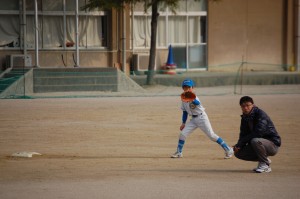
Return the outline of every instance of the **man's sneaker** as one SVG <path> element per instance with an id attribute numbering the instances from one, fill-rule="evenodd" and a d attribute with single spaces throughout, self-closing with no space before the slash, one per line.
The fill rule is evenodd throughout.
<path id="1" fill-rule="evenodd" d="M 264 162 L 260 162 L 258 165 L 258 166 L 255 170 L 256 173 L 265 173 L 263 172 L 267 173 L 271 172 L 271 168 L 265 163 Z"/>
<path id="2" fill-rule="evenodd" d="M 231 148 L 227 151 L 225 151 L 225 155 L 224 159 L 228 159 L 232 157 L 234 153 L 233 149 L 230 147 Z"/>
<path id="3" fill-rule="evenodd" d="M 256 172 L 256 171 L 260 166 L 260 164 L 263 164 L 259 162 L 257 167 L 252 170 L 255 172 Z M 272 162 L 271 159 L 267 158 L 269 163 L 269 168 Z"/>
<path id="4" fill-rule="evenodd" d="M 258 162 L 258 163 L 257 167 L 253 168 L 252 171 L 256 172 L 257 169 L 261 166 L 262 162 Z"/>
<path id="5" fill-rule="evenodd" d="M 267 158 L 269 163 L 269 167 L 272 162 L 271 159 Z"/>
<path id="6" fill-rule="evenodd" d="M 183 157 L 182 153 L 177 151 L 178 152 L 176 152 L 170 157 L 173 158 L 182 158 Z"/>

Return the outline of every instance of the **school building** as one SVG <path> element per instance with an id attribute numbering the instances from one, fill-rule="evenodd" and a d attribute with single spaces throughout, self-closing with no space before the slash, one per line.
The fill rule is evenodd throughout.
<path id="1" fill-rule="evenodd" d="M 236 71 L 241 62 L 245 62 L 245 70 L 264 71 L 272 71 L 299 70 L 300 56 L 300 19 L 300 0 L 223 0 L 216 2 L 205 0 L 196 1 L 192 0 L 181 0 L 175 14 L 167 7 L 160 7 L 159 12 L 157 36 L 157 49 L 155 69 L 159 71 L 166 63 L 170 44 L 172 48 L 176 71 Z M 127 73 L 131 70 L 138 71 L 148 71 L 148 65 L 150 42 L 151 8 L 145 14 L 143 4 L 129 5 L 123 10 L 96 10 L 89 11 L 81 9 L 89 0 L 0 0 L 0 62 L 2 70 L 9 67 L 37 67 L 41 68 L 58 67 L 64 68 L 81 67 L 119 67 Z"/>

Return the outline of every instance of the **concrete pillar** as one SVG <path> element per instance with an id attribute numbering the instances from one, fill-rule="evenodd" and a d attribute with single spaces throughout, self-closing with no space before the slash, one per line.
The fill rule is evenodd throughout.
<path id="1" fill-rule="evenodd" d="M 296 7 L 295 21 L 296 21 L 295 25 L 296 23 L 295 30 L 296 28 L 295 41 L 295 47 L 296 45 L 295 54 L 296 54 L 295 59 L 296 64 L 295 62 L 295 64 L 297 68 L 297 71 L 300 71 L 300 0 L 295 0 L 296 2 L 295 9 Z"/>

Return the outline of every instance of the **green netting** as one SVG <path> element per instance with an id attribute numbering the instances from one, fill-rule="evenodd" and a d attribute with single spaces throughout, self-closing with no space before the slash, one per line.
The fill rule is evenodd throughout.
<path id="1" fill-rule="evenodd" d="M 201 88 L 205 87 L 228 86 L 232 86 L 230 93 L 239 95 L 243 93 L 243 88 L 247 85 L 268 85 L 291 84 L 300 84 L 299 72 L 291 72 L 285 71 L 292 66 L 265 63 L 243 62 L 235 62 L 228 64 L 207 66 L 209 71 L 172 70 L 176 73 L 168 73 L 170 70 L 154 70 L 154 85 L 150 86 L 146 85 L 147 75 L 149 71 L 131 71 L 130 77 L 115 68 L 57 68 L 21 69 L 15 69 L 0 75 L 0 99 L 25 99 L 48 98 L 71 98 L 94 97 L 112 97 L 119 96 L 123 97 L 142 96 L 177 96 L 179 91 L 175 88 L 180 88 L 180 84 L 184 78 L 191 78 L 196 82 L 196 86 Z M 174 92 L 170 92 L 170 87 L 175 87 Z M 225 92 L 219 92 L 219 94 L 228 94 L 229 90 Z M 154 87 L 162 87 L 155 91 Z"/>

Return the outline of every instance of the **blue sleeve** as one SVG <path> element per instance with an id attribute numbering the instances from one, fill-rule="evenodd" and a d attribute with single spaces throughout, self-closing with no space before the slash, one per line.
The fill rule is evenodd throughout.
<path id="1" fill-rule="evenodd" d="M 191 102 L 195 105 L 200 105 L 200 101 L 196 99 L 195 99 Z"/>
<path id="2" fill-rule="evenodd" d="M 188 119 L 188 115 L 187 111 L 183 111 L 182 118 L 182 123 L 186 123 L 187 117 Z"/>

